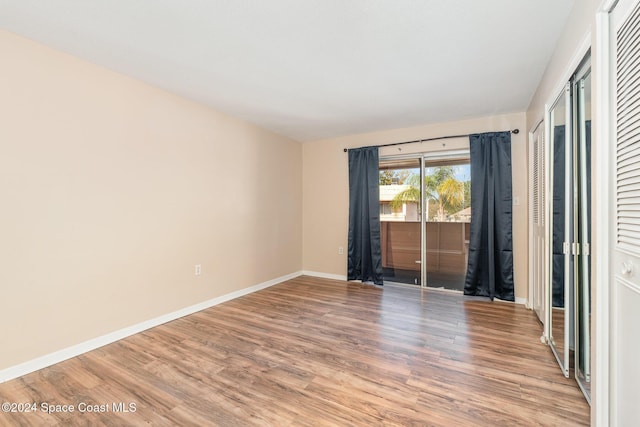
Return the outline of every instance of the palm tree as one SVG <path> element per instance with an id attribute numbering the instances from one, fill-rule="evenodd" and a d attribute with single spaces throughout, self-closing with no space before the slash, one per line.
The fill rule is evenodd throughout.
<path id="1" fill-rule="evenodd" d="M 437 211 L 436 220 L 443 221 L 446 219 L 446 214 L 460 209 L 464 204 L 465 198 L 465 184 L 455 178 L 455 169 L 451 166 L 441 166 L 433 169 L 433 173 L 425 176 L 425 196 L 429 199 L 437 202 Z M 394 209 L 399 208 L 403 203 L 410 202 L 418 202 L 420 199 L 420 186 L 419 175 L 414 175 L 408 177 L 405 182 L 409 187 L 397 194 L 390 203 Z"/>
<path id="2" fill-rule="evenodd" d="M 408 185 L 408 187 L 394 196 L 394 198 L 390 201 L 390 205 L 393 209 L 397 209 L 401 207 L 404 203 L 409 202 L 416 202 L 420 200 L 420 178 L 419 174 L 412 174 L 404 180 L 404 185 Z"/>
<path id="3" fill-rule="evenodd" d="M 453 177 L 449 177 L 437 185 L 438 216 L 438 220 L 443 221 L 446 217 L 446 212 L 454 212 L 463 204 L 464 198 L 464 183 L 459 181 Z"/>

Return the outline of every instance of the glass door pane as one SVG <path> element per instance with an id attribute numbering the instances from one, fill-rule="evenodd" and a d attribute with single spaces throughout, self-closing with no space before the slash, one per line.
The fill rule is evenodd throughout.
<path id="1" fill-rule="evenodd" d="M 550 151 L 551 163 L 550 177 L 552 184 L 552 194 L 550 279 L 549 288 L 550 293 L 549 336 L 550 344 L 565 376 L 569 376 L 570 327 L 572 300 L 571 286 L 573 277 L 571 250 L 572 234 L 572 193 L 572 165 L 570 85 L 567 85 L 551 110 L 549 116 Z"/>
<path id="2" fill-rule="evenodd" d="M 463 158 L 453 158 L 433 160 L 425 159 L 424 175 L 426 236 L 426 283 L 428 287 L 441 288 L 452 290 L 463 291 L 467 268 L 470 222 L 471 215 L 470 180 L 470 166 L 468 154 Z"/>
<path id="3" fill-rule="evenodd" d="M 380 207 L 381 237 L 383 273 L 383 281 L 421 285 L 421 158 L 415 158 L 394 160 L 390 159 L 380 160 L 379 173 Z"/>
<path id="4" fill-rule="evenodd" d="M 589 69 L 586 74 L 576 82 L 577 106 L 577 152 L 577 169 L 579 170 L 578 187 L 577 231 L 581 249 L 577 255 L 576 308 L 576 344 L 575 361 L 576 377 L 588 401 L 590 401 L 591 381 L 591 362 L 590 358 L 591 346 L 590 330 L 591 326 L 591 282 L 590 277 L 591 265 L 590 261 L 591 199 L 591 98 L 590 94 L 591 82 L 591 77 Z"/>

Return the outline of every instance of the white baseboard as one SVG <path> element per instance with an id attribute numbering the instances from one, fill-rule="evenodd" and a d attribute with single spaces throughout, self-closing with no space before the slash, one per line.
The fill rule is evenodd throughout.
<path id="1" fill-rule="evenodd" d="M 299 271 L 283 276 L 215 298 L 133 325 L 89 340 L 81 343 L 8 368 L 0 370 L 0 383 L 17 378 L 98 348 L 151 328 L 237 298 L 255 292 L 302 275 L 303 271 Z"/>
<path id="2" fill-rule="evenodd" d="M 347 280 L 347 276 L 333 274 L 327 273 L 317 272 L 313 271 L 303 270 L 302 273 L 304 275 L 321 278 L 322 278 L 345 281 Z"/>

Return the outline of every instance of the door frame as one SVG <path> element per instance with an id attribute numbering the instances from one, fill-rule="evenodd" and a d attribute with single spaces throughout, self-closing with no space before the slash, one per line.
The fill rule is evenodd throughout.
<path id="1" fill-rule="evenodd" d="M 611 77 L 610 69 L 612 60 L 611 53 L 610 15 L 617 1 L 608 1 L 596 14 L 595 36 L 597 53 L 592 59 L 592 66 L 598 71 L 593 74 L 594 94 L 593 117 L 597 124 L 595 128 L 592 161 L 592 173 L 599 183 L 592 190 L 592 209 L 594 220 L 601 224 L 611 224 L 610 206 L 613 201 L 610 191 L 613 171 L 611 166 L 612 148 L 609 143 L 612 130 Z M 610 290 L 608 285 L 611 274 L 609 253 L 611 249 L 613 236 L 610 225 L 592 230 L 592 274 L 593 282 L 592 287 L 595 297 L 593 303 L 594 317 L 592 351 L 592 376 L 594 380 L 592 394 L 592 423 L 597 426 L 608 426 L 610 419 L 610 345 Z"/>

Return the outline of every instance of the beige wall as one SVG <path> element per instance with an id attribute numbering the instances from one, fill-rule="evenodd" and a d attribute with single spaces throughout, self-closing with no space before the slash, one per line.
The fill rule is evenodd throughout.
<path id="1" fill-rule="evenodd" d="M 558 41 L 550 62 L 527 110 L 527 131 L 531 130 L 543 118 L 545 103 L 551 103 L 560 93 L 563 84 L 567 82 L 574 71 L 577 64 L 583 57 L 585 52 L 583 48 L 588 48 L 595 45 L 595 14 L 602 0 L 584 0 L 576 1 L 562 35 Z M 598 54 L 592 51 L 592 55 Z"/>
<path id="2" fill-rule="evenodd" d="M 0 69 L 0 290 L 0 322 L 2 334 L 0 370 L 134 324 L 240 289 L 296 272 L 302 269 L 302 149 L 300 144 L 134 80 L 4 32 L 0 31 L 2 62 Z M 202 276 L 194 277 L 194 264 L 202 264 Z"/>
<path id="3" fill-rule="evenodd" d="M 528 238 L 527 217 L 527 172 L 525 113 L 520 113 L 454 122 L 435 124 L 403 129 L 398 129 L 322 140 L 303 144 L 303 269 L 307 271 L 346 277 L 346 258 L 348 223 L 348 166 L 346 148 L 373 145 L 449 135 L 506 130 L 518 128 L 522 131 L 512 137 L 513 196 L 519 198 L 520 204 L 514 207 L 513 221 L 515 290 L 517 298 L 527 298 L 527 242 Z M 400 151 L 395 147 L 381 149 L 381 155 L 425 151 L 449 150 L 468 148 L 468 139 L 452 139 L 402 146 Z M 346 250 L 341 256 L 338 252 L 340 246 Z"/>

